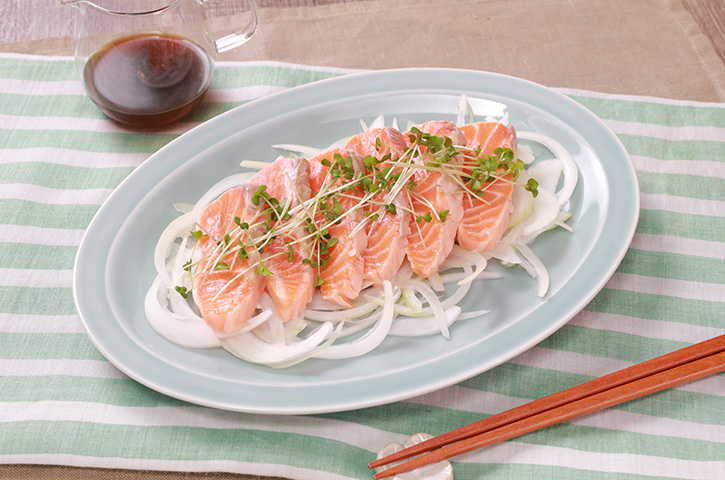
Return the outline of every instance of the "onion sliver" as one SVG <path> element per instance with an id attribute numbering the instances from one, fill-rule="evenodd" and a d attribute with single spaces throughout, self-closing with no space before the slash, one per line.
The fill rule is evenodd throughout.
<path id="1" fill-rule="evenodd" d="M 154 253 L 154 266 L 158 274 L 166 285 L 170 285 L 173 283 L 169 275 L 166 264 L 171 250 L 177 239 L 182 239 L 182 241 L 188 237 L 195 223 L 196 219 L 192 211 L 174 219 L 163 231 L 156 246 Z"/>
<path id="2" fill-rule="evenodd" d="M 547 270 L 545 266 L 541 261 L 527 245 L 517 245 L 516 248 L 521 256 L 526 260 L 533 270 L 533 276 L 538 280 L 538 289 L 537 293 L 539 297 L 544 297 L 549 287 L 550 278 Z"/>
<path id="3" fill-rule="evenodd" d="M 406 305 L 416 314 L 420 313 L 423 307 L 423 303 L 418 297 L 415 293 L 415 290 L 410 288 L 402 288 L 402 298 Z"/>
<path id="4" fill-rule="evenodd" d="M 313 321 L 326 321 L 337 322 L 352 319 L 356 319 L 364 315 L 369 314 L 379 307 L 379 304 L 371 301 L 369 301 L 359 306 L 348 309 L 340 309 L 332 311 L 316 310 L 309 309 L 304 312 L 304 318 Z"/>
<path id="5" fill-rule="evenodd" d="M 324 150 L 317 148 L 309 146 L 296 144 L 274 144 L 271 148 L 282 150 L 300 155 L 300 156 L 309 158 L 315 156 Z"/>
<path id="6" fill-rule="evenodd" d="M 221 345 L 231 353 L 247 361 L 272 366 L 289 366 L 291 362 L 306 358 L 326 340 L 330 339 L 334 329 L 331 323 L 325 322 L 303 340 L 291 344 L 269 343 L 258 338 L 254 333 L 250 332 L 227 338 L 221 339 Z"/>
<path id="7" fill-rule="evenodd" d="M 393 322 L 395 297 L 392 285 L 389 281 L 383 281 L 384 301 L 383 310 L 379 321 L 361 337 L 350 342 L 338 345 L 333 345 L 315 354 L 314 358 L 333 359 L 340 359 L 356 357 L 369 352 L 379 346 L 387 335 Z"/>
<path id="8" fill-rule="evenodd" d="M 474 113 L 466 95 L 461 95 L 459 99 L 457 110 L 456 126 L 459 127 L 468 123 L 473 123 L 475 119 Z"/>
<path id="9" fill-rule="evenodd" d="M 421 280 L 414 280 L 410 279 L 398 285 L 402 288 L 409 287 L 419 291 L 424 298 L 428 303 L 431 310 L 438 321 L 441 333 L 446 338 L 450 338 L 450 334 L 446 322 L 444 307 L 433 290 Z M 461 288 L 466 288 L 462 286 Z"/>
<path id="10" fill-rule="evenodd" d="M 438 320 L 435 316 L 428 316 L 424 317 L 397 317 L 388 334 L 395 336 L 411 337 L 432 335 L 440 331 L 440 326 Z M 446 323 L 449 328 L 456 320 L 460 318 L 461 312 L 461 308 L 456 305 L 445 310 Z"/>
<path id="11" fill-rule="evenodd" d="M 520 231 L 519 238 L 513 243 L 518 244 L 527 244 L 534 240 L 539 234 L 551 228 L 557 220 L 560 210 L 557 200 L 554 194 L 542 188 L 535 199 L 533 210 L 525 220 L 520 223 Z"/>
<path id="12" fill-rule="evenodd" d="M 172 342 L 181 346 L 191 348 L 211 348 L 220 346 L 220 341 L 213 330 L 201 319 L 197 317 L 186 317 L 169 311 L 166 304 L 168 289 L 158 276 L 147 293 L 144 302 L 144 310 L 149 323 L 157 333 Z M 179 295 L 174 290 L 173 295 Z"/>
<path id="13" fill-rule="evenodd" d="M 558 142 L 552 138 L 535 132 L 525 131 L 517 131 L 518 138 L 533 141 L 542 144 L 564 163 L 563 168 L 564 183 L 562 187 L 556 194 L 559 205 L 563 205 L 570 199 L 578 180 L 578 169 L 572 157 L 566 149 Z"/>

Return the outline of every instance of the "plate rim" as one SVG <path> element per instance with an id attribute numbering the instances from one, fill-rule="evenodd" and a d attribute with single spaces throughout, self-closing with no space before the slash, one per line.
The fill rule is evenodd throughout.
<path id="1" fill-rule="evenodd" d="M 498 73 L 452 68 L 404 68 L 354 73 L 312 82 L 278 92 L 255 100 L 222 113 L 200 124 L 162 147 L 131 172 L 117 187 L 100 207 L 89 224 L 78 247 L 73 269 L 73 297 L 76 308 L 85 330 L 92 342 L 110 363 L 136 381 L 159 392 L 174 398 L 200 405 L 227 410 L 263 414 L 305 414 L 326 413 L 371 407 L 407 399 L 455 384 L 491 369 L 529 349 L 558 330 L 587 305 L 609 280 L 624 257 L 633 238 L 639 217 L 639 188 L 634 167 L 628 153 L 620 140 L 603 121 L 588 109 L 571 98 L 552 89 L 531 81 Z M 572 108 L 587 116 L 606 132 L 613 145 L 625 158 L 630 168 L 626 175 L 634 189 L 628 192 L 633 202 L 628 223 L 616 249 L 597 285 L 570 306 L 567 313 L 534 336 L 492 359 L 477 368 L 469 368 L 447 381 L 369 399 L 363 402 L 350 402 L 324 406 L 297 405 L 284 408 L 246 405 L 215 401 L 198 394 L 180 391 L 152 380 L 129 367 L 96 335 L 90 319 L 85 315 L 80 290 L 81 276 L 85 259 L 83 255 L 105 213 L 121 194 L 129 183 L 159 162 L 156 158 L 162 158 L 187 142 L 190 137 L 207 135 L 215 126 L 240 113 L 260 108 L 270 103 L 279 103 L 290 97 L 304 98 L 306 92 L 324 89 L 331 86 L 370 79 L 381 81 L 392 76 L 426 76 L 431 74 L 442 76 L 472 76 L 481 79 L 490 78 L 507 81 L 546 92 L 565 107 Z M 434 91 L 437 87 L 417 87 Z M 381 89 L 366 93 L 382 94 Z M 609 217 L 608 211 L 601 223 L 605 223 Z M 195 154 L 187 157 L 185 161 L 195 158 Z M 214 146 L 213 142 L 200 150 Z M 593 246 L 602 240 L 596 239 Z"/>

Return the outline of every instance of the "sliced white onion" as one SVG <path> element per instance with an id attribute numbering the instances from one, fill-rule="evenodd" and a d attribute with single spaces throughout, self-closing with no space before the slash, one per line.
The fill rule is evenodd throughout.
<path id="1" fill-rule="evenodd" d="M 318 148 L 305 145 L 293 144 L 275 144 L 271 147 L 279 150 L 283 150 L 291 153 L 296 154 L 302 157 L 309 158 L 313 157 L 323 152 L 323 149 Z"/>
<path id="2" fill-rule="evenodd" d="M 487 265 L 487 260 L 485 256 L 478 253 L 468 251 L 457 245 L 455 245 L 451 252 L 441 266 L 441 270 L 445 271 L 451 268 L 459 268 L 470 267 L 466 270 L 468 275 L 461 278 L 457 281 L 459 285 L 481 277 Z M 450 274 L 446 274 L 446 279 L 451 278 Z M 443 283 L 448 283 L 448 279 L 447 281 Z"/>
<path id="3" fill-rule="evenodd" d="M 268 162 L 249 160 L 243 160 L 240 164 L 241 167 L 259 171 L 268 166 L 272 164 Z"/>
<path id="4" fill-rule="evenodd" d="M 512 243 L 517 244 L 528 244 L 534 240 L 539 234 L 551 228 L 557 220 L 558 215 L 560 211 L 560 207 L 554 194 L 544 189 L 540 189 L 534 203 L 533 211 L 520 223 L 519 237 Z"/>
<path id="5" fill-rule="evenodd" d="M 379 321 L 382 314 L 382 308 L 379 309 L 367 316 L 360 319 L 345 321 L 337 337 L 338 339 L 347 337 L 355 334 L 368 328 L 372 325 Z"/>
<path id="6" fill-rule="evenodd" d="M 416 294 L 415 290 L 411 288 L 401 288 L 402 298 L 405 303 L 411 310 L 415 314 L 420 314 L 422 310 L 423 306 L 423 302 Z"/>
<path id="7" fill-rule="evenodd" d="M 328 321 L 336 323 L 342 321 L 353 319 L 369 314 L 379 307 L 379 303 L 372 301 L 367 301 L 361 305 L 348 309 L 340 309 L 339 305 L 337 310 L 330 311 L 307 309 L 304 313 L 304 318 L 309 320 L 318 321 Z"/>
<path id="8" fill-rule="evenodd" d="M 175 203 L 171 206 L 178 212 L 182 214 L 188 213 L 192 211 L 194 204 L 186 203 Z"/>
<path id="9" fill-rule="evenodd" d="M 434 316 L 427 316 L 423 317 L 397 317 L 390 330 L 387 335 L 407 337 L 428 336 L 440 332 L 440 325 L 438 319 Z M 456 305 L 445 310 L 446 325 L 450 327 L 456 320 L 460 318 L 461 312 L 461 308 Z"/>
<path id="10" fill-rule="evenodd" d="M 173 247 L 178 239 L 186 239 L 189 235 L 195 224 L 196 218 L 192 211 L 174 219 L 163 231 L 157 243 L 154 253 L 154 267 L 164 283 L 171 286 L 173 283 L 169 275 L 167 267 L 167 260 Z"/>
<path id="11" fill-rule="evenodd" d="M 292 344 L 276 343 L 270 343 L 260 339 L 252 331 L 231 337 L 221 339 L 222 346 L 232 354 L 250 362 L 276 367 L 288 366 L 299 360 L 305 359 L 315 352 L 317 348 L 323 346 L 325 341 L 335 339 L 332 335 L 334 328 L 331 323 L 325 322 L 305 338 Z"/>
<path id="12" fill-rule="evenodd" d="M 517 254 L 511 243 L 509 242 L 504 243 L 503 239 L 494 249 L 487 253 L 491 258 L 495 258 L 499 260 L 502 264 L 507 265 L 512 265 L 520 263 L 520 258 Z"/>
<path id="13" fill-rule="evenodd" d="M 518 159 L 522 161 L 526 165 L 531 164 L 535 159 L 533 151 L 529 145 L 521 144 L 517 146 L 517 155 Z"/>
<path id="14" fill-rule="evenodd" d="M 538 286 L 537 293 L 539 297 L 544 297 L 549 287 L 550 279 L 548 271 L 543 263 L 527 245 L 518 245 L 516 248 L 525 261 L 522 265 L 538 282 Z"/>
<path id="15" fill-rule="evenodd" d="M 178 345 L 189 348 L 211 348 L 220 346 L 220 341 L 216 334 L 201 318 L 194 316 L 186 317 L 169 311 L 167 301 L 169 290 L 158 276 L 145 296 L 144 307 L 146 316 L 152 328 L 163 337 Z M 179 295 L 173 291 L 172 295 Z"/>
<path id="16" fill-rule="evenodd" d="M 442 281 L 438 272 L 435 272 L 427 279 L 430 286 L 433 290 L 437 292 L 441 292 L 445 291 L 445 287 Z"/>
<path id="17" fill-rule="evenodd" d="M 547 160 L 541 160 L 529 168 L 527 172 L 529 176 L 536 179 L 540 188 L 542 188 L 551 192 L 555 192 L 563 170 L 563 162 L 558 159 L 549 159 Z"/>
<path id="18" fill-rule="evenodd" d="M 418 291 L 428 303 L 428 305 L 438 322 L 441 334 L 446 338 L 450 338 L 450 334 L 447 326 L 444 307 L 434 291 L 423 281 L 411 279 L 398 284 L 402 288 L 412 288 Z"/>
<path id="19" fill-rule="evenodd" d="M 365 130 L 376 128 L 381 128 L 385 126 L 385 120 L 383 115 L 378 115 Z"/>
<path id="20" fill-rule="evenodd" d="M 387 335 L 393 322 L 394 314 L 394 294 L 392 284 L 388 281 L 383 282 L 384 299 L 385 301 L 382 313 L 378 322 L 361 337 L 353 341 L 338 345 L 332 345 L 314 354 L 314 358 L 333 359 L 340 359 L 356 357 L 367 353 L 379 346 Z"/>
<path id="21" fill-rule="evenodd" d="M 518 224 L 522 221 L 533 211 L 535 200 L 531 192 L 527 191 L 522 184 L 526 184 L 530 177 L 525 170 L 520 172 L 518 180 L 513 189 L 511 203 L 513 209 L 509 218 L 508 228 L 512 227 Z"/>
<path id="22" fill-rule="evenodd" d="M 459 321 L 479 317 L 486 314 L 490 313 L 491 312 L 487 309 L 480 309 L 475 311 L 465 312 L 461 313 L 458 318 Z"/>
<path id="23" fill-rule="evenodd" d="M 456 126 L 460 127 L 461 126 L 475 122 L 475 115 L 466 95 L 460 95 L 457 110 Z"/>
<path id="24" fill-rule="evenodd" d="M 564 205 L 570 198 L 576 186 L 578 179 L 578 169 L 570 153 L 558 142 L 552 138 L 535 132 L 525 131 L 517 131 L 518 138 L 533 141 L 542 144 L 547 148 L 559 159 L 563 162 L 563 183 L 562 187 L 556 194 L 559 205 Z"/>

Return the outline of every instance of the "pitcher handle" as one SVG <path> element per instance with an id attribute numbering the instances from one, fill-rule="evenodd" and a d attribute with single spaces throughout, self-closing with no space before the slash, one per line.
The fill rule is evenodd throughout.
<path id="1" fill-rule="evenodd" d="M 243 29 L 239 31 L 214 40 L 215 48 L 217 53 L 220 54 L 237 47 L 247 42 L 255 32 L 258 26 L 258 14 L 255 0 L 244 0 L 250 7 L 252 17 L 248 24 Z M 205 3 L 209 0 L 200 0 L 200 3 Z"/>

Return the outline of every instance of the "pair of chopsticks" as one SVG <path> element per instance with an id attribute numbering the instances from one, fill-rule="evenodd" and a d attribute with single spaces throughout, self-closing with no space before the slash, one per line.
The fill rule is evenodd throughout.
<path id="1" fill-rule="evenodd" d="M 717 373 L 725 371 L 725 334 L 714 338 L 638 364 L 551 395 L 438 436 L 369 463 L 371 469 L 419 455 L 415 458 L 391 467 L 374 475 L 375 479 L 385 478 L 503 441 L 583 415 Z"/>

